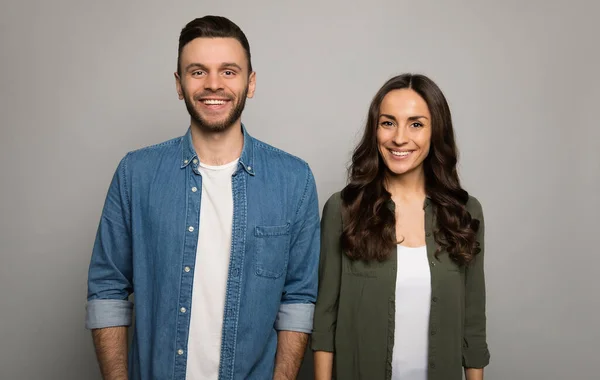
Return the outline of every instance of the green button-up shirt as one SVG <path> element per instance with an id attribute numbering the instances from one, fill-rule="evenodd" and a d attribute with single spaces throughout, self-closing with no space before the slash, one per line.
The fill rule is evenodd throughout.
<path id="1" fill-rule="evenodd" d="M 341 380 L 391 380 L 395 319 L 395 298 L 397 263 L 395 251 L 383 262 L 352 261 L 343 253 L 340 244 L 342 225 L 340 193 L 335 193 L 327 202 L 324 208 L 321 224 L 321 254 L 319 272 L 319 291 L 315 309 L 311 348 L 316 351 L 334 352 L 334 377 Z M 485 291 L 484 266 L 484 224 L 481 204 L 472 196 L 466 205 L 473 218 L 480 220 L 480 228 L 477 235 L 481 251 L 467 267 L 456 265 L 443 250 L 435 259 L 437 245 L 433 235 L 435 224 L 434 207 L 427 198 L 424 206 L 427 253 L 431 272 L 431 293 L 428 352 L 428 380 L 462 380 L 462 367 L 483 368 L 488 364 L 490 356 L 486 340 Z M 395 207 L 390 200 L 390 207 Z"/>

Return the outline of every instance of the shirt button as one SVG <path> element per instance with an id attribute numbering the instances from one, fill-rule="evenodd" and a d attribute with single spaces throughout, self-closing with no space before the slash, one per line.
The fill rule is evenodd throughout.
<path id="1" fill-rule="evenodd" d="M 187 265 L 184 269 L 184 271 L 187 272 L 185 273 L 190 272 L 191 268 L 188 266 Z"/>
<path id="2" fill-rule="evenodd" d="M 192 192 L 197 192 L 198 188 L 197 190 L 197 187 L 192 187 L 191 191 L 192 189 Z"/>
<path id="3" fill-rule="evenodd" d="M 436 330 L 432 330 L 431 333 L 432 336 L 436 335 Z"/>
<path id="4" fill-rule="evenodd" d="M 189 226 L 188 230 L 190 231 L 188 232 L 193 232 L 194 231 L 194 227 L 193 226 Z"/>
<path id="5" fill-rule="evenodd" d="M 247 168 L 248 171 L 251 171 L 252 169 L 251 165 L 250 167 L 249 165 Z"/>
<path id="6" fill-rule="evenodd" d="M 427 232 L 429 233 L 426 233 L 426 236 L 429 237 L 431 236 L 431 233 Z"/>
<path id="7" fill-rule="evenodd" d="M 437 302 L 438 299 L 435 295 L 433 298 L 432 296 L 432 301 L 435 302 Z"/>
<path id="8" fill-rule="evenodd" d="M 186 159 L 185 161 L 184 159 L 184 164 L 188 164 L 189 161 Z"/>
<path id="9" fill-rule="evenodd" d="M 436 368 L 435 363 L 431 363 L 430 366 L 430 368 L 435 369 Z"/>
<path id="10" fill-rule="evenodd" d="M 195 164 L 199 163 L 198 162 L 197 158 L 196 160 L 195 158 L 192 162 Z"/>
<path id="11" fill-rule="evenodd" d="M 178 355 L 183 355 L 184 351 L 181 349 L 180 348 L 177 352 Z"/>
<path id="12" fill-rule="evenodd" d="M 185 307 L 181 307 L 180 312 L 182 313 L 186 313 L 186 311 L 187 311 Z"/>

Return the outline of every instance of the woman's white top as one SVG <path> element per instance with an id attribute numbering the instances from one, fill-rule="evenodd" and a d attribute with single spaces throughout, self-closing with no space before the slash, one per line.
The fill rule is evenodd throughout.
<path id="1" fill-rule="evenodd" d="M 426 247 L 413 248 L 397 245 L 397 265 L 394 342 L 392 364 L 392 380 L 427 380 L 428 348 L 428 336 L 431 294 L 431 276 Z"/>

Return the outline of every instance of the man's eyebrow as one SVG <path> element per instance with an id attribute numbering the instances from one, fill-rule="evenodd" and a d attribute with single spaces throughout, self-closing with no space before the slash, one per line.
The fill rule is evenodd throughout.
<path id="1" fill-rule="evenodd" d="M 222 66 L 220 67 L 225 68 L 235 68 L 240 71 L 242 71 L 242 70 L 241 66 L 236 63 L 232 62 L 227 62 L 220 65 Z"/>
<path id="2" fill-rule="evenodd" d="M 207 71 L 208 69 L 207 67 L 200 63 L 191 63 L 187 65 L 185 70 L 188 71 L 192 69 L 196 69 L 197 68 Z"/>
<path id="3" fill-rule="evenodd" d="M 186 66 L 186 71 L 190 71 L 192 69 L 200 69 L 205 71 L 209 71 L 208 67 L 200 63 L 191 63 Z M 221 69 L 232 68 L 234 68 L 240 71 L 242 71 L 242 70 L 241 66 L 236 63 L 232 62 L 225 62 L 220 65 Z"/>

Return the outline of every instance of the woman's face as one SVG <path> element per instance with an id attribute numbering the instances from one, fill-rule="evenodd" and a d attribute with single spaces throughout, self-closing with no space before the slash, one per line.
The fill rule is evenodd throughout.
<path id="1" fill-rule="evenodd" d="M 379 151 L 391 175 L 397 176 L 416 171 L 423 171 L 423 162 L 429 153 L 431 140 L 431 116 L 425 100 L 412 89 L 391 90 L 384 98 L 380 107 L 377 131 L 377 141 Z"/>

